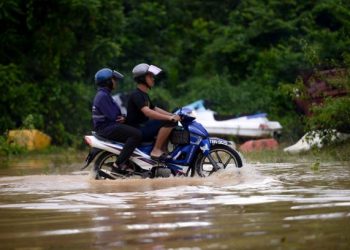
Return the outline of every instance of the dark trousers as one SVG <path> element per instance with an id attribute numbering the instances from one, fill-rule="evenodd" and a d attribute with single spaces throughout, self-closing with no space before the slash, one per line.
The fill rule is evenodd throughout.
<path id="1" fill-rule="evenodd" d="M 149 120 L 145 123 L 140 125 L 140 127 L 139 127 L 142 133 L 143 141 L 146 142 L 154 141 L 161 127 L 175 127 L 177 123 L 168 121 L 153 120 Z"/>
<path id="2" fill-rule="evenodd" d="M 119 164 L 125 163 L 129 158 L 132 154 L 134 150 L 137 146 L 139 146 L 142 141 L 142 134 L 140 130 L 131 126 L 124 124 L 114 124 L 116 125 L 111 125 L 97 131 L 97 134 L 105 138 L 116 141 L 125 143 L 124 144 L 124 146 L 118 158 L 116 163 Z"/>

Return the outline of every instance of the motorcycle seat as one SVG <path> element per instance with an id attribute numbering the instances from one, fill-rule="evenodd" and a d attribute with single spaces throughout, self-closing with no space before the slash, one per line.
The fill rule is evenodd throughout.
<path id="1" fill-rule="evenodd" d="M 92 135 L 98 139 L 102 141 L 108 142 L 114 144 L 119 143 L 119 144 L 124 142 L 121 142 L 113 140 L 103 137 L 99 135 L 94 131 L 92 131 Z M 155 142 L 149 141 L 145 141 L 147 142 L 142 142 L 140 146 L 148 146 L 153 144 Z"/>
<path id="2" fill-rule="evenodd" d="M 115 144 L 116 143 L 123 143 L 121 142 L 120 142 L 106 138 L 101 136 L 96 133 L 97 132 L 92 131 L 92 135 L 98 139 L 102 141 L 103 141 Z"/>

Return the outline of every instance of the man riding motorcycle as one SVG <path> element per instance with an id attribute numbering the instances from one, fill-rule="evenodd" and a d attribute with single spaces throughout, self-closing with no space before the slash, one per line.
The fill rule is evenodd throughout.
<path id="1" fill-rule="evenodd" d="M 168 138 L 172 130 L 180 120 L 180 116 L 168 112 L 154 105 L 149 97 L 148 92 L 155 84 L 155 78 L 161 71 L 161 69 L 153 65 L 149 65 L 145 63 L 142 63 L 135 66 L 132 71 L 133 77 L 137 84 L 137 88 L 131 94 L 129 98 L 127 110 L 128 115 L 126 121 L 126 123 L 141 130 L 144 141 L 152 141 L 156 137 L 155 144 L 150 155 L 152 159 L 163 161 L 168 158 L 166 146 L 168 141 Z"/>
<path id="2" fill-rule="evenodd" d="M 102 68 L 95 75 L 95 83 L 99 86 L 93 102 L 92 111 L 93 127 L 96 134 L 104 138 L 125 143 L 125 144 L 121 152 L 114 165 L 114 167 L 124 171 L 129 171 L 133 170 L 126 163 L 136 147 L 141 143 L 142 137 L 141 131 L 136 128 L 125 124 L 125 118 L 122 114 L 118 105 L 114 100 L 111 95 L 112 90 L 116 89 L 118 84 L 123 78 L 122 74 L 114 70 L 107 68 Z"/>

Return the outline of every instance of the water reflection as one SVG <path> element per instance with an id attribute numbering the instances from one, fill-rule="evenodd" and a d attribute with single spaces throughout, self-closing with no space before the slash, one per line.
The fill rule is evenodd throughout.
<path id="1" fill-rule="evenodd" d="M 65 173 L 35 174 L 37 170 L 32 175 L 4 176 L 0 178 L 0 239 L 4 248 L 25 248 L 29 247 L 48 248 L 53 244 L 59 248 L 89 249 L 110 248 L 149 249 L 263 249 L 269 247 L 282 247 L 302 249 L 309 249 L 305 243 L 312 243 L 313 248 L 326 249 L 346 249 L 350 243 L 350 168 L 345 164 L 323 164 L 317 172 L 313 171 L 308 164 L 251 164 L 243 168 L 217 174 L 209 178 L 134 179 L 113 181 L 99 181 L 91 180 L 88 172 L 76 171 L 77 165 L 64 166 Z"/>

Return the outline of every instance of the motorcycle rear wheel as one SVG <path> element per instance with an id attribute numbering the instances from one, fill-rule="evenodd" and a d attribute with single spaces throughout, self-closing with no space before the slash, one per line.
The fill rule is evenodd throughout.
<path id="1" fill-rule="evenodd" d="M 217 144 L 219 145 L 213 145 L 210 150 L 209 154 L 215 162 L 217 166 L 221 169 L 236 168 L 241 168 L 243 164 L 241 156 L 234 150 L 230 147 L 225 145 Z M 217 171 L 213 164 L 207 156 L 200 154 L 195 163 L 195 169 L 197 174 L 201 177 L 208 177 L 213 173 Z"/>
<path id="2" fill-rule="evenodd" d="M 99 155 L 94 164 L 93 172 L 93 176 L 96 180 L 105 179 L 112 179 L 112 180 L 120 178 L 127 178 L 124 175 L 113 172 L 112 173 L 112 168 L 113 164 L 117 159 L 117 155 L 114 154 L 109 152 L 103 152 L 103 153 Z"/>

